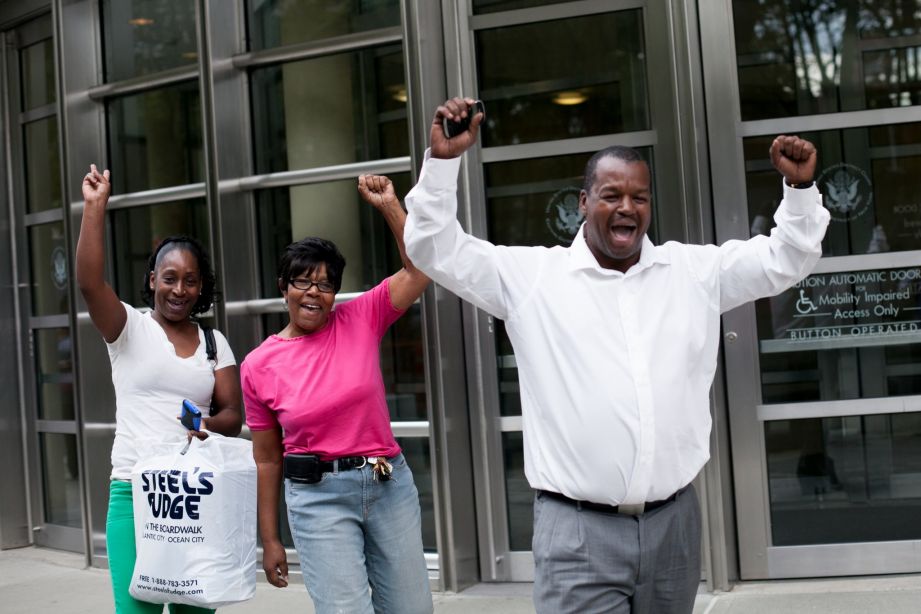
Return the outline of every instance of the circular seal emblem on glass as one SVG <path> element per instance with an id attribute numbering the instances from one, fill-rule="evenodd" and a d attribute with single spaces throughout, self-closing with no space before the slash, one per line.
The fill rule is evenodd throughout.
<path id="1" fill-rule="evenodd" d="M 845 163 L 840 163 L 824 169 L 817 179 L 817 185 L 823 195 L 824 206 L 829 210 L 832 220 L 839 222 L 848 222 L 859 218 L 871 208 L 873 203 L 873 194 L 872 183 L 864 170 L 854 165 Z"/>
<path id="2" fill-rule="evenodd" d="M 556 192 L 550 199 L 545 210 L 547 227 L 552 236 L 562 244 L 569 245 L 581 225 L 584 218 L 579 209 L 579 200 L 580 188 L 573 186 L 568 186 Z"/>
<path id="3" fill-rule="evenodd" d="M 65 251 L 62 247 L 58 246 L 51 251 L 51 270 L 52 280 L 55 286 L 59 290 L 63 290 L 67 284 L 67 263 Z"/>

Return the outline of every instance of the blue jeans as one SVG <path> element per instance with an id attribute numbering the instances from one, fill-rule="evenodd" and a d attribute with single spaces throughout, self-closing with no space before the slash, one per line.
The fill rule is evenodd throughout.
<path id="1" fill-rule="evenodd" d="M 319 484 L 303 484 L 285 480 L 285 489 L 288 519 L 306 585 L 318 614 L 431 614 L 433 606 L 421 537 L 421 516 L 417 491 L 410 468 L 402 454 L 392 459 L 392 479 L 385 481 L 374 480 L 370 464 L 362 468 L 324 474 Z"/>

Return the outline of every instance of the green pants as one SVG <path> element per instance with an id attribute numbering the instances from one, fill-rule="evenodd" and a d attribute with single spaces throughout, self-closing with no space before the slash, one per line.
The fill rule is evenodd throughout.
<path id="1" fill-rule="evenodd" d="M 163 610 L 163 605 L 136 600 L 128 593 L 136 558 L 132 488 L 130 482 L 112 481 L 110 485 L 110 495 L 106 526 L 106 537 L 109 565 L 114 595 L 116 614 L 160 614 Z M 176 614 L 200 614 L 213 613 L 214 610 L 179 604 L 169 604 L 169 612 Z"/>

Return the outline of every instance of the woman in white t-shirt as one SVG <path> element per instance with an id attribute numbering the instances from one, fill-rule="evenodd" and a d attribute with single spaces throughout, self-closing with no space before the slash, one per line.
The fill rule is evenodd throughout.
<path id="1" fill-rule="evenodd" d="M 207 255 L 198 242 L 188 237 L 168 237 L 151 253 L 143 294 L 152 311 L 143 313 L 120 300 L 104 277 L 104 253 L 105 209 L 110 193 L 109 170 L 99 173 L 94 164 L 83 180 L 84 211 L 76 253 L 76 278 L 92 320 L 108 345 L 116 398 L 116 432 L 112 452 L 112 470 L 106 530 L 108 558 L 117 614 L 162 612 L 162 605 L 134 600 L 128 590 L 136 556 L 130 474 L 138 456 L 138 443 L 150 439 L 185 441 L 188 432 L 177 419 L 183 398 L 212 413 L 203 419 L 202 429 L 236 437 L 242 424 L 239 381 L 234 356 L 224 336 L 214 330 L 215 354 L 213 360 L 207 356 L 205 333 L 193 317 L 210 310 L 216 281 Z M 209 612 L 197 607 L 170 604 L 170 612 Z M 208 436 L 200 431 L 192 434 L 201 437 Z"/>

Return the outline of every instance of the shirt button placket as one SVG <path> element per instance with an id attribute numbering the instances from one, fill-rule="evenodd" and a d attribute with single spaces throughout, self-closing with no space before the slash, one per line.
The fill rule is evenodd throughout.
<path id="1" fill-rule="evenodd" d="M 630 287 L 629 280 L 625 279 L 619 294 L 621 311 L 624 322 L 624 334 L 629 353 L 631 374 L 635 387 L 639 428 L 637 458 L 631 481 L 627 486 L 626 501 L 632 503 L 638 503 L 645 499 L 651 480 L 651 470 L 655 447 L 654 437 L 655 424 L 649 373 L 648 368 L 649 363 L 646 349 L 643 344 L 640 333 L 641 327 L 637 297 Z"/>

